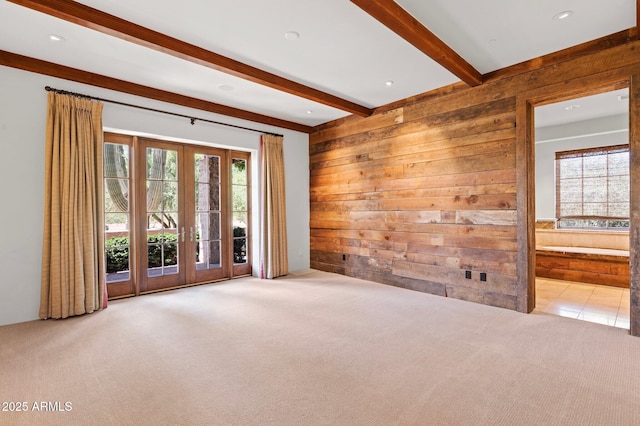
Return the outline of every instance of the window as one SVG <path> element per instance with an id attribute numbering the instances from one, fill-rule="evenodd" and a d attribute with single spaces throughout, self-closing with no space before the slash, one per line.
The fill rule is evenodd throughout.
<path id="1" fill-rule="evenodd" d="M 556 216 L 558 220 L 558 228 L 620 228 L 629 229 L 629 201 L 630 197 L 629 178 L 629 145 L 624 145 L 560 152 L 556 152 Z"/>

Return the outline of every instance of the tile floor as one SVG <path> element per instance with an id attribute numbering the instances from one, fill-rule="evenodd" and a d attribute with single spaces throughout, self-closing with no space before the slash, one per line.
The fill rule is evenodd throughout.
<path id="1" fill-rule="evenodd" d="M 582 283 L 543 278 L 536 278 L 536 311 L 587 321 L 628 329 L 630 328 L 630 293 L 629 289 Z"/>

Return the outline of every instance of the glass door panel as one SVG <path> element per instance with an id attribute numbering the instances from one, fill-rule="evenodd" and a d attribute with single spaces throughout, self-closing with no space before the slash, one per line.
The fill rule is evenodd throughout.
<path id="1" fill-rule="evenodd" d="M 134 294 L 134 289 L 132 276 L 131 241 L 131 227 L 130 192 L 131 188 L 130 169 L 130 139 L 111 134 L 105 134 L 105 139 L 103 156 L 104 186 L 105 255 L 106 267 L 106 273 L 105 280 L 109 297 L 119 297 Z"/>
<path id="2" fill-rule="evenodd" d="M 194 282 L 201 282 L 224 278 L 228 276 L 223 250 L 223 212 L 224 198 L 223 179 L 221 174 L 224 157 L 224 153 L 212 148 L 194 148 L 187 157 L 192 160 L 193 194 L 193 201 L 188 208 L 192 216 L 188 219 L 193 223 L 189 227 L 190 232 L 189 239 L 192 246 L 191 252 L 194 260 L 188 263 L 193 270 L 191 274 Z"/>
<path id="3" fill-rule="evenodd" d="M 233 276 L 251 274 L 251 268 L 249 260 L 250 216 L 250 196 L 249 153 L 232 152 L 230 172 L 231 176 L 232 210 L 233 272 Z"/>
<path id="4" fill-rule="evenodd" d="M 181 147 L 149 141 L 144 141 L 144 162 L 145 178 L 143 187 L 145 204 L 145 224 L 144 235 L 142 239 L 145 243 L 144 258 L 142 262 L 141 291 L 148 291 L 171 287 L 185 284 L 184 262 L 182 254 L 182 242 L 184 242 L 184 226 L 181 222 L 181 195 L 182 183 L 180 179 L 181 167 Z"/>

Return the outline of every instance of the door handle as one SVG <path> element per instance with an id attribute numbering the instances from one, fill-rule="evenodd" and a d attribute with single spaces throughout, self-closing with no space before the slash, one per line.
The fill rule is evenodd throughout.
<path id="1" fill-rule="evenodd" d="M 190 227 L 190 242 L 193 242 L 194 240 L 194 232 L 193 227 Z"/>
<path id="2" fill-rule="evenodd" d="M 185 242 L 185 230 L 183 226 L 182 229 L 182 242 Z"/>

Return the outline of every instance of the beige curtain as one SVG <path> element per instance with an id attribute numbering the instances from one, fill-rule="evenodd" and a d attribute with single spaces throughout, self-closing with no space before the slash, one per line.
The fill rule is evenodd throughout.
<path id="1" fill-rule="evenodd" d="M 104 281 L 104 263 L 103 256 L 104 236 L 102 186 L 103 137 L 102 122 L 102 103 L 50 92 L 48 96 L 48 106 L 46 132 L 44 227 L 43 248 L 41 305 L 39 314 L 41 318 L 61 318 L 93 312 L 106 306 L 106 289 Z"/>
<path id="2" fill-rule="evenodd" d="M 278 136 L 263 135 L 261 139 L 261 224 L 260 247 L 260 277 L 269 279 L 288 274 L 286 216 L 285 178 L 283 148 L 283 138 Z"/>

